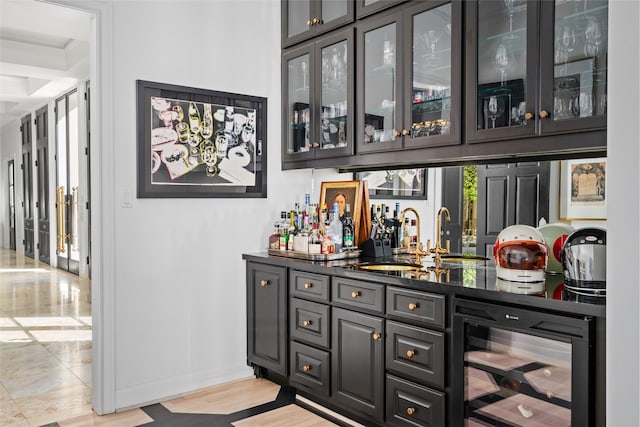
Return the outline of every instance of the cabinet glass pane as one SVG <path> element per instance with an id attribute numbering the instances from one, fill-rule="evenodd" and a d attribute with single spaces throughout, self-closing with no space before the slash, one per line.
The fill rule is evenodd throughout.
<path id="1" fill-rule="evenodd" d="M 310 147 L 309 141 L 310 135 L 310 92 L 309 69 L 310 61 L 309 53 L 295 58 L 288 61 L 288 97 L 287 101 L 290 126 L 287 135 L 287 148 L 289 153 L 308 151 Z"/>
<path id="2" fill-rule="evenodd" d="M 325 23 L 347 15 L 347 7 L 351 0 L 322 0 L 322 21 Z"/>
<path id="3" fill-rule="evenodd" d="M 525 125 L 526 97 L 525 89 L 527 57 L 527 5 L 525 0 L 503 0 L 479 2 L 478 29 L 478 48 L 477 129 L 489 129 L 510 126 Z"/>
<path id="4" fill-rule="evenodd" d="M 571 425 L 572 393 L 572 343 L 549 339 L 523 333 L 477 325 L 467 325 L 465 333 L 465 388 L 464 392 L 465 406 L 465 421 L 474 421 L 479 425 L 522 426 L 532 426 Z"/>
<path id="5" fill-rule="evenodd" d="M 601 116 L 606 115 L 607 99 L 607 49 L 608 15 L 607 0 L 603 1 L 559 1 L 555 2 L 554 96 L 554 104 L 553 119 L 557 121 L 582 117 Z"/>
<path id="6" fill-rule="evenodd" d="M 348 90 L 347 83 L 347 44 L 346 40 L 321 49 L 322 77 L 322 87 L 320 103 L 321 107 L 321 149 L 328 149 L 347 146 L 346 138 Z"/>
<path id="7" fill-rule="evenodd" d="M 396 23 L 389 25 L 364 33 L 364 143 L 376 143 L 395 140 L 393 132 L 396 127 L 396 81 L 397 77 L 396 62 Z"/>
<path id="8" fill-rule="evenodd" d="M 287 24 L 288 38 L 302 33 L 310 29 L 306 22 L 310 19 L 310 10 L 311 6 L 309 0 L 296 0 L 287 2 L 288 8 Z"/>
<path id="9" fill-rule="evenodd" d="M 451 5 L 447 4 L 438 8 L 413 16 L 413 36 L 412 121 L 411 138 L 417 137 L 450 133 L 451 95 Z"/>

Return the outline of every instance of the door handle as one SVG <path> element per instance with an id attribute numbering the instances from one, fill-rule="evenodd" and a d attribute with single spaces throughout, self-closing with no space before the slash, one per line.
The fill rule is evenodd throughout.
<path id="1" fill-rule="evenodd" d="M 66 236 L 71 239 L 71 246 L 74 251 L 78 251 L 78 227 L 77 223 L 78 219 L 78 187 L 72 187 L 71 201 L 70 206 L 70 235 Z M 66 203 L 69 205 L 69 202 Z"/>
<path id="2" fill-rule="evenodd" d="M 56 244 L 57 242 L 56 251 L 58 253 L 65 253 L 65 238 L 66 234 L 65 225 L 65 206 L 67 202 L 65 200 L 65 193 L 64 186 L 58 186 L 56 189 L 56 213 L 57 223 Z"/>

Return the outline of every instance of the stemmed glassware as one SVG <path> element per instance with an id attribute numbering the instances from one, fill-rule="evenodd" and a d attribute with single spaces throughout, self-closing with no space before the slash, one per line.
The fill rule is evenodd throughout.
<path id="1" fill-rule="evenodd" d="M 436 50 L 437 44 L 443 34 L 441 31 L 435 29 L 431 29 L 426 32 L 422 34 L 422 36 L 427 46 L 431 50 L 427 57 L 427 62 L 430 66 L 436 64 L 437 60 Z"/>
<path id="2" fill-rule="evenodd" d="M 308 66 L 306 61 L 302 61 L 301 64 L 301 68 L 303 75 L 303 88 L 306 88 L 307 86 Z"/>
<path id="3" fill-rule="evenodd" d="M 495 125 L 496 119 L 502 116 L 504 112 L 505 108 L 504 99 L 500 96 L 491 96 L 488 101 L 487 109 L 489 117 L 492 122 L 492 128 L 495 129 Z"/>
<path id="4" fill-rule="evenodd" d="M 507 48 L 504 43 L 500 43 L 496 49 L 496 53 L 494 59 L 494 63 L 496 68 L 501 74 L 501 84 L 503 87 L 506 83 L 506 72 L 509 65 L 509 53 Z"/>
<path id="5" fill-rule="evenodd" d="M 602 42 L 603 36 L 602 27 L 596 16 L 587 16 L 587 22 L 584 34 L 585 40 L 584 53 L 588 56 L 597 56 L 599 52 L 599 47 Z"/>
<path id="6" fill-rule="evenodd" d="M 569 59 L 570 54 L 575 49 L 576 41 L 576 37 L 574 28 L 568 23 L 564 23 L 560 29 L 556 42 L 557 56 L 557 63 L 563 63 L 562 69 L 563 75 L 566 71 L 566 65 Z"/>

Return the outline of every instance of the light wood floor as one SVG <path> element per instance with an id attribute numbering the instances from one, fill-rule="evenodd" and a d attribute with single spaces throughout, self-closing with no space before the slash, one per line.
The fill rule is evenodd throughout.
<path id="1" fill-rule="evenodd" d="M 91 294 L 90 281 L 51 267 L 10 250 L 0 248 L 0 425 L 10 427 L 56 426 L 67 427 L 101 426 L 105 427 L 164 426 L 240 426 L 275 426 L 323 427 L 336 425 L 295 404 L 295 395 L 283 393 L 280 386 L 263 379 L 250 379 L 217 386 L 180 398 L 141 408 L 99 417 L 91 409 Z"/>

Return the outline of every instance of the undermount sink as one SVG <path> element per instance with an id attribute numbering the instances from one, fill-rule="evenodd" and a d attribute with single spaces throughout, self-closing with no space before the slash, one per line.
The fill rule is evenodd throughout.
<path id="1" fill-rule="evenodd" d="M 413 271 L 422 269 L 422 265 L 417 264 L 403 263 L 374 263 L 370 264 L 361 264 L 356 267 L 361 270 L 372 271 Z"/>
<path id="2" fill-rule="evenodd" d="M 485 257 L 474 255 L 458 255 L 453 254 L 449 255 L 442 255 L 440 260 L 449 262 L 454 261 L 471 261 L 480 262 L 487 261 L 490 259 Z"/>

